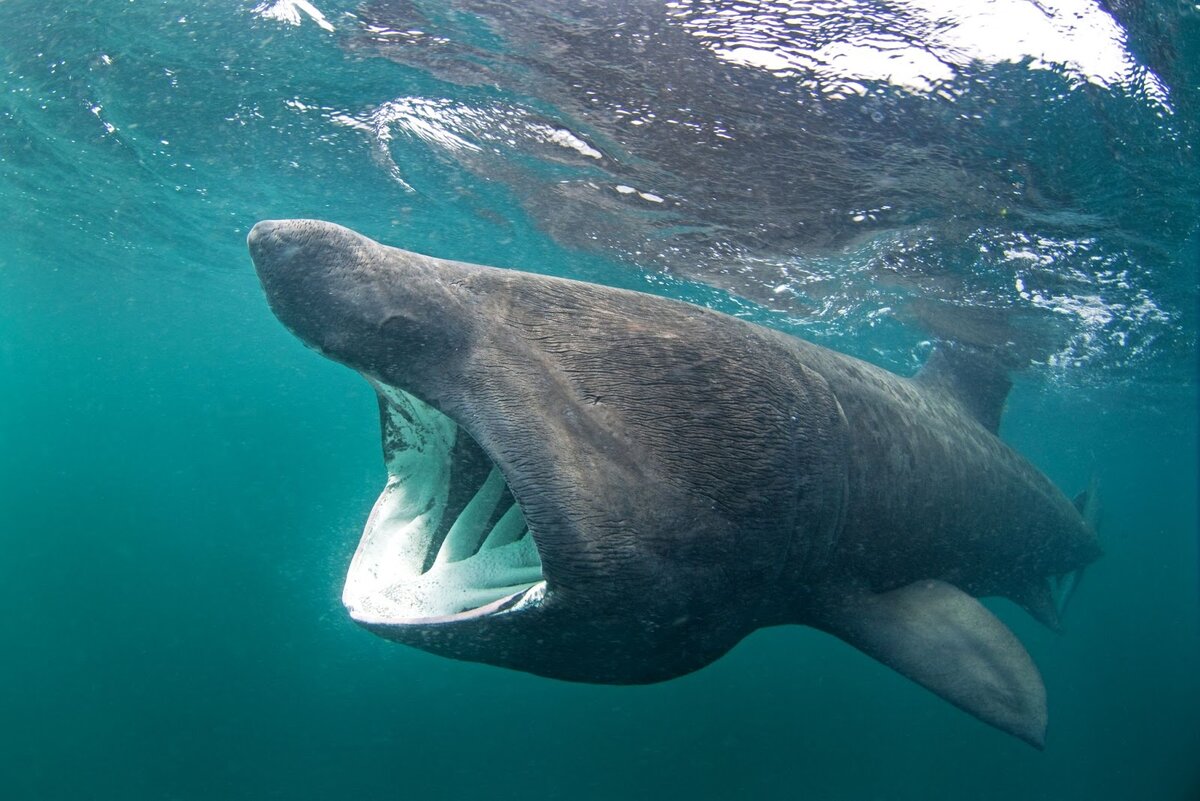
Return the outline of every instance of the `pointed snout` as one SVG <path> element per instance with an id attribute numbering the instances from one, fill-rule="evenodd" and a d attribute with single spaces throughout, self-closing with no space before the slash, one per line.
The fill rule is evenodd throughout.
<path id="1" fill-rule="evenodd" d="M 323 354 L 368 375 L 418 390 L 419 378 L 436 365 L 444 365 L 450 352 L 460 349 L 472 316 L 464 311 L 455 282 L 462 278 L 465 267 L 385 246 L 340 225 L 317 220 L 262 220 L 252 228 L 246 239 L 254 265 L 272 311 L 297 337 Z"/>
<path id="2" fill-rule="evenodd" d="M 247 235 L 247 244 L 258 276 L 272 310 L 290 330 L 308 344 L 325 352 L 338 341 L 343 340 L 356 328 L 361 335 L 366 314 L 371 314 L 369 286 L 375 280 L 356 263 L 367 239 L 339 226 L 317 220 L 266 220 L 256 224 Z"/>
<path id="3" fill-rule="evenodd" d="M 264 267 L 274 265 L 279 261 L 278 257 L 287 247 L 287 233 L 289 226 L 294 225 L 294 221 L 264 220 L 254 225 L 247 236 L 247 243 L 253 261 L 260 274 Z"/>
<path id="4" fill-rule="evenodd" d="M 338 225 L 317 220 L 294 219 L 290 220 L 263 220 L 254 225 L 246 238 L 249 250 L 259 276 L 270 295 L 277 282 L 285 281 L 293 284 L 311 277 L 304 275 L 305 271 L 327 271 L 333 267 L 345 266 L 347 253 L 353 253 L 353 244 L 371 241 Z"/>
<path id="5" fill-rule="evenodd" d="M 264 220 L 255 224 L 250 231 L 247 237 L 247 241 L 252 253 L 257 252 L 260 247 L 268 244 L 265 240 L 287 225 L 287 221 L 271 220 Z"/>

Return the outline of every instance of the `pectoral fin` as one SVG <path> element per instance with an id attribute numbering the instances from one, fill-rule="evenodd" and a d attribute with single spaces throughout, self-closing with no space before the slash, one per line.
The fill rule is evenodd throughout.
<path id="1" fill-rule="evenodd" d="M 822 611 L 817 625 L 982 720 L 1039 748 L 1043 748 L 1046 719 L 1045 688 L 1035 665 L 1015 635 L 974 598 L 947 583 L 935 580 L 923 580 L 883 594 L 857 591 L 831 598 Z"/>

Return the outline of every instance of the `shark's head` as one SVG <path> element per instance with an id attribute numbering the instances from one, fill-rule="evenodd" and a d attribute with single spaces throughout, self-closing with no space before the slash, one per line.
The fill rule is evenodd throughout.
<path id="1" fill-rule="evenodd" d="M 250 252 L 273 311 L 292 332 L 317 351 L 365 375 L 379 395 L 388 481 L 368 521 L 344 587 L 343 601 L 356 621 L 380 635 L 438 653 L 575 680 L 632 683 L 664 679 L 707 665 L 757 626 L 780 621 L 797 578 L 815 573 L 829 554 L 844 491 L 838 406 L 821 379 L 780 354 L 791 340 L 734 319 L 671 300 L 567 280 L 441 260 L 384 246 L 330 222 L 262 221 L 249 233 Z"/>

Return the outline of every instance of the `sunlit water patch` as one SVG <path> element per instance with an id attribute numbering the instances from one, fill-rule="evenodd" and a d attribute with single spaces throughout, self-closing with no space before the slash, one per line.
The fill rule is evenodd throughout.
<path id="1" fill-rule="evenodd" d="M 1179 273 L 1196 201 L 1172 176 L 1196 173 L 1168 85 L 1136 56 L 1120 23 L 1096 2 L 1069 0 L 1048 4 L 997 0 L 968 8 L 930 0 L 890 3 L 735 3 L 693 0 L 605 5 L 513 6 L 461 0 L 446 7 L 417 2 L 369 2 L 342 16 L 337 43 L 352 54 L 401 62 L 456 88 L 452 95 L 380 95 L 371 103 L 347 106 L 314 95 L 286 100 L 294 111 L 365 136 L 377 167 L 414 196 L 448 196 L 479 180 L 505 187 L 540 229 L 566 245 L 616 257 L 631 266 L 724 288 L 763 306 L 765 317 L 820 336 L 893 321 L 919 342 L 929 336 L 1003 346 L 1011 343 L 1042 369 L 1090 363 L 1118 371 L 1138 369 L 1191 311 L 1169 288 Z M 431 157 L 446 167 L 442 175 L 420 174 Z"/>

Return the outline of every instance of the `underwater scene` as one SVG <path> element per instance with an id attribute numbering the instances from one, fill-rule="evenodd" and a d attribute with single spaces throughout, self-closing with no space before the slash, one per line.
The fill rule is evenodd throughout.
<path id="1" fill-rule="evenodd" d="M 0 799 L 63 799 L 863 799 L 868 801 L 1200 799 L 1200 551 L 1198 547 L 1197 338 L 1200 320 L 1200 6 L 1190 0 L 286 0 L 0 2 Z"/>

